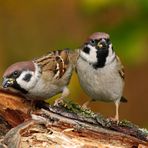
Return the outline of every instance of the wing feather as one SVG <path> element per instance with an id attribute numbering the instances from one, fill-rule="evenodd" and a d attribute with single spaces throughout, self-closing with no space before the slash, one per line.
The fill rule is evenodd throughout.
<path id="1" fill-rule="evenodd" d="M 67 69 L 69 65 L 68 50 L 66 49 L 62 50 L 59 50 L 50 52 L 46 55 L 43 56 L 39 58 L 34 60 L 34 62 L 38 64 L 41 67 L 42 71 L 43 72 L 47 74 L 48 76 L 48 74 L 53 76 L 54 78 L 59 79 L 63 76 L 66 71 L 66 69 Z"/>
<path id="2" fill-rule="evenodd" d="M 124 67 L 121 62 L 118 56 L 116 56 L 117 61 L 118 65 L 118 71 L 120 76 L 124 81 L 125 77 L 125 74 Z"/>

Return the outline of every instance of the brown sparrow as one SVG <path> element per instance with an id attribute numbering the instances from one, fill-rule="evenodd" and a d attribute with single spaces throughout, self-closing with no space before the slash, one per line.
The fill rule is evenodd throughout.
<path id="1" fill-rule="evenodd" d="M 92 100 L 91 101 L 99 101 L 110 102 L 114 102 L 116 106 L 116 109 L 115 120 L 119 120 L 119 114 L 118 112 L 120 101 L 126 102 L 127 100 L 123 97 L 122 96 L 124 85 L 124 73 L 123 66 L 114 51 L 110 39 L 109 35 L 106 33 L 96 32 L 89 37 L 80 50 L 79 57 L 77 61 L 76 68 L 80 84 L 86 93 L 90 96 Z M 87 107 L 90 101 L 87 101 L 83 106 L 83 107 Z"/>
<path id="2" fill-rule="evenodd" d="M 64 50 L 59 51 L 61 50 L 51 52 L 46 55 L 43 56 L 34 60 L 30 61 L 19 62 L 12 65 L 6 70 L 3 76 L 4 79 L 2 84 L 4 88 L 8 88 L 9 87 L 19 91 L 20 92 L 27 98 L 30 100 L 44 100 L 49 98 L 57 94 L 62 93 L 61 97 L 57 100 L 56 100 L 55 104 L 59 103 L 61 100 L 69 95 L 69 88 L 68 90 L 67 86 L 69 83 L 72 74 L 72 70 L 73 68 L 68 55 L 69 51 L 66 49 Z"/>

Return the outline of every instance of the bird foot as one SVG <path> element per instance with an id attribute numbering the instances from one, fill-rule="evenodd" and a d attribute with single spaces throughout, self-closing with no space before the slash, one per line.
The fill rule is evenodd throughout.
<path id="1" fill-rule="evenodd" d="M 90 106 L 89 108 L 86 104 L 85 106 L 85 103 L 80 107 L 85 110 L 90 110 Z"/>
<path id="2" fill-rule="evenodd" d="M 88 108 L 84 103 L 82 106 L 82 109 L 88 109 Z"/>
<path id="3" fill-rule="evenodd" d="M 118 124 L 119 123 L 119 119 L 118 119 L 115 117 L 111 117 L 107 118 L 107 119 L 113 122 L 116 122 Z"/>
<path id="4" fill-rule="evenodd" d="M 90 104 L 90 101 L 85 102 L 82 106 L 82 109 L 91 109 L 87 106 Z"/>
<path id="5" fill-rule="evenodd" d="M 58 106 L 62 104 L 63 104 L 63 100 L 64 99 L 60 98 L 56 100 L 55 99 L 54 106 Z"/>

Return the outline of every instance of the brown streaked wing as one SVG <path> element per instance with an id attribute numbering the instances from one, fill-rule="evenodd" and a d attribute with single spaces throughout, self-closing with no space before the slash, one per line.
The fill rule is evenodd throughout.
<path id="1" fill-rule="evenodd" d="M 69 63 L 68 50 L 67 49 L 59 51 L 59 54 L 56 56 L 57 66 L 56 70 L 57 68 L 57 75 L 58 73 L 57 78 L 61 78 L 63 76 L 67 69 L 69 65 Z"/>
<path id="2" fill-rule="evenodd" d="M 116 56 L 117 62 L 118 60 L 119 66 L 117 67 L 119 67 L 118 71 L 120 75 L 123 80 L 125 79 L 125 74 L 124 67 L 121 62 L 118 56 Z"/>
<path id="3" fill-rule="evenodd" d="M 42 57 L 35 60 L 35 61 L 42 69 L 42 71 L 51 73 L 52 71 L 54 76 L 57 79 L 61 78 L 64 74 L 67 68 L 69 63 L 68 54 L 67 50 L 57 50 L 52 52 L 51 52 L 46 55 L 42 56 Z"/>

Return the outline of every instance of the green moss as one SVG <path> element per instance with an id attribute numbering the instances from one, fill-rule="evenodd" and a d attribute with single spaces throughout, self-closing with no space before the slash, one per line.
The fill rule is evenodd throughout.
<path id="1" fill-rule="evenodd" d="M 140 128 L 138 126 L 134 124 L 130 121 L 126 120 L 123 120 L 119 122 L 119 125 L 123 127 L 134 128 Z"/>
<path id="2" fill-rule="evenodd" d="M 64 100 L 64 103 L 62 105 L 65 109 L 71 112 L 75 113 L 79 115 L 81 115 L 85 117 L 88 117 L 93 118 L 97 115 L 89 109 L 85 109 L 83 108 L 79 105 L 72 102 L 73 101 Z"/>
<path id="3" fill-rule="evenodd" d="M 85 121 L 83 122 L 88 122 L 93 124 L 100 125 L 103 127 L 107 127 L 111 125 L 109 122 L 111 121 L 105 119 L 102 115 L 98 113 L 94 113 L 94 112 L 87 108 L 86 109 L 81 107 L 81 106 L 72 102 L 73 101 L 64 100 L 63 104 L 60 105 L 66 110 L 64 111 L 68 112 L 73 113 L 77 115 L 79 119 Z"/>
<path id="4" fill-rule="evenodd" d="M 148 135 L 148 130 L 144 128 L 143 128 L 138 129 L 145 134 Z"/>
<path id="5" fill-rule="evenodd" d="M 72 102 L 73 101 L 64 100 L 64 102 L 59 106 L 63 108 L 65 111 L 65 112 L 69 113 L 76 114 L 78 118 L 76 119 L 81 120 L 83 120 L 85 122 L 89 122 L 89 123 L 104 127 L 105 128 L 117 131 L 128 134 L 143 140 L 147 140 L 148 132 L 148 130 L 144 129 L 140 129 L 139 126 L 136 125 L 130 121 L 126 120 L 120 121 L 119 123 L 111 120 L 107 118 L 104 118 L 101 114 L 95 113 L 89 109 L 82 108 L 81 106 Z"/>

